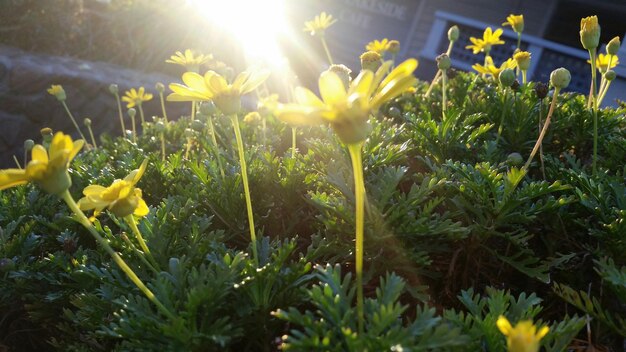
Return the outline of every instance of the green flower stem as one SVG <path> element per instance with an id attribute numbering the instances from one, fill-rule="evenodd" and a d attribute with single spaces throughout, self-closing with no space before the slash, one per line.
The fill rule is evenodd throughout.
<path id="1" fill-rule="evenodd" d="M 522 33 L 520 32 L 518 33 L 517 34 L 518 38 L 517 41 L 517 45 L 516 49 L 519 50 L 521 50 L 521 41 Z"/>
<path id="2" fill-rule="evenodd" d="M 552 101 L 543 127 L 535 145 L 531 153 L 529 158 L 523 168 L 525 173 L 528 169 L 528 168 L 539 148 L 542 143 L 544 137 L 550 124 L 552 115 L 553 114 L 559 92 L 560 92 L 560 88 L 555 88 Z"/>
<path id="3" fill-rule="evenodd" d="M 429 96 L 433 88 L 439 81 L 441 77 L 441 70 L 438 70 L 431 83 L 425 95 L 427 97 Z M 450 56 L 455 42 L 450 40 L 448 48 L 446 52 L 447 55 Z"/>
<path id="4" fill-rule="evenodd" d="M 90 139 L 91 137 L 92 143 L 94 148 L 97 148 L 97 145 L 96 140 L 94 136 L 93 131 L 90 125 L 87 126 L 88 130 L 88 131 L 90 135 Z"/>
<path id="5" fill-rule="evenodd" d="M 133 143 L 137 144 L 137 138 L 136 127 L 135 116 L 133 115 L 131 115 L 132 129 Z"/>
<path id="6" fill-rule="evenodd" d="M 597 109 L 598 107 L 598 110 L 601 105 L 603 101 L 612 82 L 611 81 L 607 81 L 604 87 L 600 92 L 598 95 Z"/>
<path id="7" fill-rule="evenodd" d="M 212 118 L 211 116 L 208 116 L 208 125 L 210 129 L 210 133 L 213 145 L 215 149 L 215 152 L 218 165 L 222 179 L 223 180 L 225 179 L 225 175 L 221 160 L 219 148 L 216 138 L 215 131 Z"/>
<path id="8" fill-rule="evenodd" d="M 539 148 L 539 154 L 541 165 L 541 169 L 544 180 L 546 179 L 545 169 L 543 151 L 542 143 L 540 143 Z M 539 131 L 540 132 L 542 128 L 542 124 L 543 106 L 543 99 L 540 99 L 539 104 L 540 102 L 539 109 L 538 132 Z"/>
<path id="9" fill-rule="evenodd" d="M 522 83 L 525 84 L 527 83 L 527 70 L 521 70 L 522 74 Z"/>
<path id="10" fill-rule="evenodd" d="M 191 121 L 194 121 L 195 120 L 196 110 L 196 101 L 192 101 L 191 119 Z"/>
<path id="11" fill-rule="evenodd" d="M 163 131 L 160 135 L 161 148 L 162 158 L 163 163 L 165 160 L 165 141 L 164 134 Z"/>
<path id="12" fill-rule="evenodd" d="M 148 256 L 148 258 L 154 267 L 158 267 L 158 265 L 154 259 L 146 243 L 143 238 L 139 229 L 138 229 L 136 221 L 132 214 L 124 217 L 125 222 L 128 224 L 132 231 L 143 252 Z"/>
<path id="13" fill-rule="evenodd" d="M 292 158 L 295 158 L 296 152 L 296 145 L 297 131 L 296 127 L 292 127 Z"/>
<path id="14" fill-rule="evenodd" d="M 22 169 L 22 167 L 19 162 L 16 156 L 14 155 L 13 154 L 13 158 L 16 164 L 19 169 Z M 25 165 L 26 167 L 26 164 Z"/>
<path id="15" fill-rule="evenodd" d="M 159 92 L 161 106 L 163 114 L 165 124 L 169 123 L 168 122 L 167 114 L 166 111 L 165 106 L 163 93 L 161 92 Z"/>
<path id="16" fill-rule="evenodd" d="M 258 267 L 259 261 L 258 255 L 253 213 L 249 188 L 247 173 L 247 167 L 245 159 L 244 149 L 237 114 L 231 115 L 231 119 L 234 129 L 237 142 L 239 156 L 240 160 L 241 174 L 243 182 L 249 225 L 252 247 L 254 259 Z"/>
<path id="17" fill-rule="evenodd" d="M 591 92 L 590 99 L 592 99 L 592 106 L 593 118 L 594 132 L 593 148 L 592 171 L 594 176 L 597 172 L 597 155 L 598 133 L 598 97 L 596 77 L 596 52 L 594 48 L 593 50 L 589 50 L 589 52 L 591 63 L 592 77 L 591 88 Z"/>
<path id="18" fill-rule="evenodd" d="M 28 152 L 25 148 L 24 153 L 24 157 L 23 162 L 25 168 L 28 164 Z"/>
<path id="19" fill-rule="evenodd" d="M 333 60 L 326 42 L 324 36 L 321 36 L 320 38 L 321 42 L 326 54 L 329 61 L 330 66 L 331 65 L 333 64 Z"/>
<path id="20" fill-rule="evenodd" d="M 145 123 L 145 119 L 144 114 L 142 107 L 142 104 L 140 103 L 141 104 L 137 104 L 140 115 L 142 126 L 142 128 Z"/>
<path id="21" fill-rule="evenodd" d="M 75 119 L 71 113 L 67 105 L 64 100 L 61 100 L 61 102 L 64 108 L 71 120 L 76 129 L 83 140 L 85 141 L 87 140 L 82 132 L 79 127 Z"/>
<path id="22" fill-rule="evenodd" d="M 355 203 L 356 216 L 355 214 L 356 230 L 355 241 L 356 245 L 355 256 L 355 268 L 356 274 L 357 296 L 358 329 L 361 334 L 364 326 L 363 289 L 363 268 L 364 234 L 364 207 L 365 191 L 361 151 L 363 142 L 349 144 L 348 147 L 352 162 L 355 186 Z"/>
<path id="23" fill-rule="evenodd" d="M 125 139 L 126 137 L 126 130 L 123 117 L 122 107 L 121 102 L 119 96 L 120 95 L 116 93 L 115 95 L 117 103 L 119 117 L 122 130 L 122 135 Z"/>
<path id="24" fill-rule="evenodd" d="M 508 90 L 506 87 L 501 87 L 503 88 L 503 92 L 502 97 L 503 95 L 502 102 L 502 111 L 501 115 L 500 122 L 497 133 L 496 145 L 498 144 L 502 134 L 505 115 L 505 113 L 507 109 L 507 104 Z"/>
<path id="25" fill-rule="evenodd" d="M 192 138 L 190 137 L 188 137 L 187 140 L 185 154 L 185 159 L 188 160 L 189 160 L 189 156 L 190 150 L 192 146 Z"/>
<path id="26" fill-rule="evenodd" d="M 176 318 L 158 299 L 154 294 L 141 280 L 119 255 L 119 254 L 115 252 L 109 244 L 98 232 L 80 209 L 67 189 L 61 194 L 59 195 L 66 203 L 78 220 L 90 233 L 94 238 L 105 250 L 112 258 L 115 263 L 122 269 L 127 276 L 153 304 L 155 304 L 162 313 L 170 319 L 175 320 Z"/>
<path id="27" fill-rule="evenodd" d="M 446 88 L 447 84 L 447 74 L 446 70 L 439 70 L 443 73 L 441 74 L 442 80 L 442 119 L 445 120 L 446 118 L 447 96 Z"/>
<path id="28" fill-rule="evenodd" d="M 143 252 L 136 248 L 137 247 L 133 244 L 125 233 L 122 233 L 120 236 L 122 239 L 127 245 L 140 259 L 154 274 L 158 275 L 160 273 L 156 269 L 146 258 Z"/>

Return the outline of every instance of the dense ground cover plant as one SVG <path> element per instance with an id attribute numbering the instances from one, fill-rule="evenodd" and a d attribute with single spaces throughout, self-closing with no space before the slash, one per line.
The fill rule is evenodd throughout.
<path id="1" fill-rule="evenodd" d="M 169 61 L 192 68 L 182 76 L 183 84 L 170 84 L 169 102 L 192 101 L 190 115 L 174 120 L 165 118 L 164 85 L 157 85 L 159 103 L 142 87 L 124 96 L 133 118 L 141 104 L 162 104 L 164 117 L 141 118 L 141 130 L 119 136 L 100 136 L 99 144 L 79 152 L 85 142 L 44 128 L 41 144 L 29 143 L 32 154 L 24 169 L 0 170 L 0 343 L 12 350 L 216 351 L 220 350 L 371 351 L 431 350 L 488 351 L 562 351 L 573 347 L 620 349 L 626 336 L 626 247 L 624 243 L 626 207 L 626 120 L 624 107 L 601 109 L 586 96 L 561 92 L 569 81 L 569 71 L 557 69 L 551 78 L 552 90 L 540 82 L 515 82 L 519 57 L 497 67 L 489 56 L 490 46 L 500 44 L 500 31 L 490 29 L 469 48 L 487 54 L 478 74 L 452 71 L 447 55 L 439 57 L 440 72 L 430 84 L 413 79 L 416 60 L 394 63 L 398 41 L 376 40 L 368 45 L 362 59 L 365 68 L 352 79 L 347 68 L 335 65 L 320 76 L 320 98 L 307 88 L 294 88 L 293 100 L 276 99 L 262 90 L 268 71 L 244 71 L 229 81 L 225 72 L 196 73 L 202 54 L 182 51 Z M 259 110 L 250 114 L 241 108 L 241 96 L 258 88 Z M 325 33 L 334 20 L 326 14 L 305 25 L 308 32 Z M 510 16 L 507 21 L 521 37 L 524 17 Z M 61 86 L 50 88 L 73 120 Z M 450 48 L 458 37 L 458 28 L 449 31 Z M 114 83 L 110 88 L 121 110 L 120 95 Z M 306 126 L 292 128 L 283 121 Z M 96 210 L 90 219 L 82 212 Z"/>

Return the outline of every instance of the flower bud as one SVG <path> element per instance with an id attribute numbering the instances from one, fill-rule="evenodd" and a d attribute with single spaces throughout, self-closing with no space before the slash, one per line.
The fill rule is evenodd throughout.
<path id="1" fill-rule="evenodd" d="M 346 66 L 342 64 L 332 64 L 327 71 L 334 72 L 342 81 L 344 85 L 344 87 L 348 88 L 351 80 L 350 73 L 351 75 L 351 70 Z"/>
<path id="2" fill-rule="evenodd" d="M 380 54 L 374 51 L 367 51 L 360 56 L 362 70 L 369 70 L 375 72 L 382 64 L 382 58 Z"/>
<path id="3" fill-rule="evenodd" d="M 581 42 L 583 47 L 588 50 L 592 50 L 598 47 L 601 33 L 601 29 L 598 23 L 598 19 L 596 15 L 587 17 L 581 19 L 581 25 L 580 36 Z"/>
<path id="4" fill-rule="evenodd" d="M 612 39 L 609 42 L 606 47 L 606 51 L 608 55 L 617 55 L 618 52 L 621 46 L 621 44 L 619 36 L 617 36 Z"/>
<path id="5" fill-rule="evenodd" d="M 84 121 L 84 125 L 87 127 L 91 126 L 91 120 L 89 118 L 85 118 Z"/>
<path id="6" fill-rule="evenodd" d="M 512 166 L 517 166 L 522 164 L 523 163 L 523 159 L 520 153 L 515 152 L 508 154 L 506 163 Z"/>
<path id="7" fill-rule="evenodd" d="M 458 26 L 454 25 L 455 26 L 450 27 L 447 34 L 450 42 L 454 42 L 458 40 L 460 32 Z"/>
<path id="8" fill-rule="evenodd" d="M 615 71 L 611 70 L 609 70 L 604 73 L 604 77 L 607 81 L 611 81 L 615 79 L 616 78 L 616 74 Z"/>
<path id="9" fill-rule="evenodd" d="M 450 57 L 446 54 L 445 53 L 436 57 L 437 66 L 440 70 L 444 71 L 450 68 L 451 66 L 451 62 Z"/>
<path id="10" fill-rule="evenodd" d="M 258 123 L 260 120 L 261 122 L 261 117 L 259 113 L 256 110 L 245 115 L 244 119 L 244 123 L 253 124 Z"/>
<path id="11" fill-rule="evenodd" d="M 531 53 L 526 51 L 519 51 L 513 55 L 514 60 L 516 61 L 517 65 L 520 69 L 520 70 L 525 71 L 529 69 L 531 57 Z"/>
<path id="12" fill-rule="evenodd" d="M 512 90 L 517 92 L 519 90 L 520 86 L 520 84 L 518 80 L 516 78 L 513 83 L 512 83 L 510 87 L 511 87 Z"/>
<path id="13" fill-rule="evenodd" d="M 214 115 L 217 111 L 217 109 L 215 105 L 212 101 L 205 101 L 200 104 L 199 111 L 202 115 L 209 116 Z"/>
<path id="14" fill-rule="evenodd" d="M 110 84 L 109 86 L 109 90 L 111 94 L 116 95 L 118 94 L 119 90 L 119 88 L 117 84 Z"/>
<path id="15" fill-rule="evenodd" d="M 550 76 L 550 81 L 553 86 L 558 89 L 562 89 L 566 88 L 569 84 L 571 80 L 571 75 L 569 71 L 567 69 L 563 68 L 560 68 L 553 70 Z"/>
<path id="16" fill-rule="evenodd" d="M 28 139 L 24 141 L 24 148 L 26 151 L 30 151 L 34 147 L 35 143 L 32 139 Z"/>
<path id="17" fill-rule="evenodd" d="M 127 112 L 130 117 L 133 118 L 136 116 L 136 109 L 132 108 L 128 109 L 128 112 Z"/>
<path id="18" fill-rule="evenodd" d="M 156 90 L 160 93 L 163 93 L 165 89 L 165 87 L 163 83 L 159 82 L 157 82 L 155 86 Z"/>
<path id="19" fill-rule="evenodd" d="M 515 81 L 516 79 L 516 75 L 514 70 L 510 68 L 503 69 L 500 73 L 498 78 L 500 83 L 503 87 L 511 87 Z"/>
<path id="20" fill-rule="evenodd" d="M 58 101 L 62 101 L 66 100 L 66 93 L 61 85 L 53 85 L 46 91 L 51 95 L 55 96 Z"/>
<path id="21" fill-rule="evenodd" d="M 544 99 L 547 95 L 549 90 L 547 85 L 543 83 L 539 82 L 535 85 L 534 89 L 538 99 Z"/>
<path id="22" fill-rule="evenodd" d="M 53 135 L 53 130 L 51 128 L 45 127 L 47 128 L 43 128 L 40 130 L 41 136 L 45 138 L 49 136 L 50 137 L 54 136 Z"/>
<path id="23" fill-rule="evenodd" d="M 397 40 L 390 40 L 387 46 L 387 51 L 394 55 L 399 53 L 400 49 L 400 42 Z"/>

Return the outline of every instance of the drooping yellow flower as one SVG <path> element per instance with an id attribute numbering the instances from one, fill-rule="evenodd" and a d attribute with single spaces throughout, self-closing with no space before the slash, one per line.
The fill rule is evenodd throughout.
<path id="1" fill-rule="evenodd" d="M 500 40 L 503 30 L 499 28 L 495 32 L 489 27 L 484 31 L 482 39 L 473 37 L 470 37 L 470 41 L 474 44 L 466 46 L 466 49 L 472 49 L 474 54 L 478 54 L 479 52 L 483 52 L 488 53 L 493 45 L 497 45 L 504 44 L 504 41 Z"/>
<path id="2" fill-rule="evenodd" d="M 50 94 L 54 96 L 60 101 L 64 101 L 66 98 L 66 94 L 62 86 L 60 85 L 51 85 L 51 87 L 46 91 Z"/>
<path id="3" fill-rule="evenodd" d="M 549 327 L 545 326 L 537 331 L 537 327 L 530 320 L 520 321 L 513 328 L 505 316 L 500 316 L 497 321 L 496 324 L 501 332 L 507 337 L 507 347 L 509 352 L 535 352 L 539 351 L 540 345 L 540 341 L 549 331 Z"/>
<path id="4" fill-rule="evenodd" d="M 309 32 L 313 36 L 323 36 L 327 28 L 328 28 L 338 20 L 333 19 L 332 15 L 325 13 L 327 12 L 323 12 L 319 15 L 315 16 L 313 20 L 307 21 L 305 22 L 305 26 L 302 31 Z"/>
<path id="5" fill-rule="evenodd" d="M 493 59 L 489 56 L 486 57 L 486 62 L 485 66 L 478 64 L 474 64 L 472 67 L 473 69 L 482 74 L 490 75 L 497 79 L 498 79 L 500 72 L 507 68 L 515 68 L 517 64 L 513 58 L 510 58 L 505 61 L 498 67 L 494 65 Z"/>
<path id="6" fill-rule="evenodd" d="M 502 24 L 504 26 L 511 26 L 514 31 L 519 34 L 523 32 L 524 28 L 524 20 L 523 15 L 514 15 L 512 14 L 507 17 L 507 21 Z"/>
<path id="7" fill-rule="evenodd" d="M 204 64 L 213 60 L 213 56 L 210 54 L 206 55 L 202 54 L 197 54 L 192 50 L 188 49 L 183 53 L 178 51 L 167 60 L 164 62 L 184 66 L 187 70 L 195 72 L 199 70 L 200 65 Z"/>
<path id="8" fill-rule="evenodd" d="M 617 55 L 606 55 L 602 53 L 599 53 L 596 58 L 596 66 L 598 70 L 602 73 L 604 73 L 609 69 L 616 67 L 619 63 L 619 59 Z M 591 60 L 587 60 L 587 63 L 591 64 Z M 610 68 L 609 65 L 609 60 L 610 62 Z"/>
<path id="9" fill-rule="evenodd" d="M 362 141 L 367 137 L 368 129 L 367 121 L 370 113 L 374 112 L 384 103 L 400 95 L 416 82 L 413 72 L 418 66 L 417 60 L 409 58 L 385 76 L 392 64 L 391 60 L 386 62 L 374 73 L 369 70 L 362 70 L 356 78 L 351 81 L 347 89 L 339 76 L 331 71 L 324 71 L 319 79 L 319 88 L 321 99 L 308 89 L 301 87 L 296 88 L 295 95 L 297 104 L 280 104 L 275 111 L 277 117 L 287 123 L 312 125 L 323 123 L 329 123 L 344 143 L 351 144 Z"/>
<path id="10" fill-rule="evenodd" d="M 38 144 L 32 148 L 32 159 L 27 165 L 25 169 L 12 169 L 0 170 L 0 190 L 1 190 L 31 182 L 35 183 L 47 192 L 53 194 L 60 194 L 66 190 L 71 186 L 71 179 L 67 171 L 70 162 L 84 145 L 84 140 L 72 141 L 71 137 L 60 132 L 57 132 L 50 143 L 49 150 Z"/>
<path id="11" fill-rule="evenodd" d="M 105 187 L 98 185 L 91 185 L 86 187 L 83 191 L 84 197 L 78 201 L 78 205 L 81 210 L 94 210 L 94 217 L 101 213 L 106 208 L 117 216 L 124 217 L 132 214 L 136 216 L 144 216 L 148 214 L 149 210 L 145 202 L 142 198 L 142 191 L 135 186 L 146 170 L 148 161 L 146 158 L 138 169 L 134 170 L 122 180 L 115 180 L 109 187 Z"/>
<path id="12" fill-rule="evenodd" d="M 241 102 L 241 96 L 254 90 L 266 80 L 270 76 L 270 71 L 265 69 L 240 72 L 231 85 L 224 77 L 213 71 L 209 71 L 205 73 L 204 77 L 194 72 L 187 72 L 183 74 L 182 79 L 185 85 L 174 83 L 169 85 L 170 89 L 174 92 L 167 97 L 167 101 L 195 101 L 212 100 L 215 104 L 224 114 L 229 115 L 235 114 L 240 110 Z"/>
<path id="13" fill-rule="evenodd" d="M 389 45 L 389 39 L 385 38 L 381 40 L 375 40 L 368 43 L 365 47 L 367 51 L 372 51 L 376 52 L 381 55 L 385 53 L 388 49 Z"/>
<path id="14" fill-rule="evenodd" d="M 141 105 L 143 102 L 151 100 L 153 97 L 153 95 L 149 93 L 146 93 L 144 87 L 140 87 L 137 91 L 133 87 L 130 91 L 126 91 L 124 96 L 120 99 L 127 103 L 127 108 L 132 108 L 136 106 Z"/>

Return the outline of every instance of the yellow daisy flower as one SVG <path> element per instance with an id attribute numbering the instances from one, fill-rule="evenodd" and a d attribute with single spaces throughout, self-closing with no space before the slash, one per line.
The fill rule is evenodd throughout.
<path id="1" fill-rule="evenodd" d="M 184 66 L 187 70 L 197 72 L 200 66 L 213 60 L 213 56 L 210 54 L 206 55 L 202 54 L 197 54 L 192 50 L 188 49 L 183 53 L 178 51 L 167 60 L 164 62 Z"/>
<path id="2" fill-rule="evenodd" d="M 144 87 L 140 87 L 137 91 L 133 87 L 130 91 L 126 91 L 124 96 L 120 99 L 127 103 L 127 108 L 132 108 L 137 105 L 141 105 L 143 102 L 151 100 L 153 97 L 153 95 L 149 93 L 146 93 Z"/>
<path id="3" fill-rule="evenodd" d="M 51 87 L 46 91 L 50 94 L 56 97 L 58 101 L 62 101 L 66 99 L 66 94 L 62 86 L 60 85 L 51 85 Z"/>
<path id="4" fill-rule="evenodd" d="M 609 69 L 611 69 L 615 67 L 619 64 L 619 59 L 617 55 L 606 55 L 602 53 L 599 53 L 596 58 L 596 66 L 598 70 L 602 73 L 604 73 Z M 586 61 L 588 62 L 587 63 L 591 64 L 591 60 L 590 59 Z M 609 60 L 610 62 L 610 68 L 609 65 Z"/>
<path id="5" fill-rule="evenodd" d="M 378 53 L 382 55 L 384 53 L 388 50 L 389 44 L 389 39 L 385 38 L 381 40 L 375 40 L 368 43 L 365 47 L 367 51 L 373 51 Z"/>
<path id="6" fill-rule="evenodd" d="M 486 57 L 486 62 L 485 66 L 478 64 L 474 64 L 472 67 L 473 69 L 482 74 L 490 75 L 497 79 L 498 79 L 500 72 L 507 68 L 514 69 L 517 65 L 516 61 L 512 58 L 509 58 L 498 67 L 494 65 L 493 59 L 489 56 Z"/>
<path id="7" fill-rule="evenodd" d="M 356 78 L 351 81 L 347 89 L 339 76 L 330 70 L 322 73 L 319 79 L 319 88 L 321 99 L 308 89 L 301 87 L 296 88 L 295 94 L 296 104 L 279 104 L 275 112 L 276 116 L 287 123 L 296 124 L 312 124 L 329 123 L 344 143 L 349 144 L 360 142 L 367 137 L 368 130 L 367 121 L 371 112 L 375 111 L 384 103 L 398 96 L 415 84 L 416 80 L 413 74 L 418 65 L 417 59 L 408 59 L 398 66 L 385 77 L 392 64 L 391 60 L 386 62 L 374 73 L 369 70 L 362 70 Z"/>
<path id="8" fill-rule="evenodd" d="M 81 210 L 94 210 L 94 217 L 100 214 L 106 208 L 117 216 L 124 217 L 132 214 L 136 216 L 144 216 L 148 214 L 149 210 L 146 203 L 142 198 L 142 193 L 140 189 L 135 186 L 144 173 L 147 167 L 148 159 L 145 159 L 139 169 L 134 170 L 122 180 L 115 180 L 109 187 L 105 187 L 98 185 L 91 185 L 86 187 L 83 191 L 84 197 L 78 201 L 78 205 Z"/>
<path id="9" fill-rule="evenodd" d="M 514 15 L 512 14 L 507 17 L 507 22 L 502 23 L 503 26 L 511 26 L 514 31 L 519 34 L 523 32 L 524 28 L 524 19 L 523 15 Z"/>
<path id="10" fill-rule="evenodd" d="M 302 31 L 308 32 L 313 36 L 323 36 L 327 28 L 328 28 L 338 20 L 333 19 L 332 15 L 325 13 L 327 12 L 323 12 L 319 15 L 315 16 L 313 20 L 307 21 L 305 22 L 305 26 Z"/>
<path id="11" fill-rule="evenodd" d="M 501 332 L 507 337 L 507 347 L 509 352 L 535 352 L 539 351 L 540 345 L 540 341 L 549 331 L 549 327 L 545 326 L 537 331 L 537 327 L 529 320 L 519 321 L 513 328 L 505 316 L 500 316 L 497 321 L 496 324 Z"/>
<path id="12" fill-rule="evenodd" d="M 57 132 L 52 139 L 48 150 L 43 146 L 38 144 L 33 147 L 32 152 L 32 159 L 27 165 L 25 169 L 12 169 L 0 170 L 0 190 L 2 190 L 31 182 L 35 183 L 47 192 L 53 194 L 60 194 L 66 190 L 71 186 L 71 179 L 67 171 L 71 161 L 85 144 L 83 140 L 72 141 L 71 137 L 60 132 Z"/>
<path id="13" fill-rule="evenodd" d="M 183 74 L 182 79 L 185 85 L 173 83 L 169 85 L 170 89 L 174 92 L 167 97 L 167 101 L 195 101 L 212 100 L 215 104 L 224 114 L 229 115 L 236 113 L 240 110 L 241 100 L 241 96 L 251 92 L 264 82 L 269 77 L 270 71 L 265 69 L 240 72 L 230 85 L 225 78 L 214 71 L 209 71 L 205 73 L 204 77 L 194 72 L 187 72 Z"/>
<path id="14" fill-rule="evenodd" d="M 466 46 L 466 49 L 473 49 L 473 54 L 477 54 L 480 52 L 484 52 L 488 53 L 493 45 L 498 45 L 506 43 L 502 40 L 500 40 L 503 30 L 499 28 L 495 31 L 492 31 L 491 27 L 487 27 L 483 34 L 483 38 L 481 39 L 473 37 L 470 37 L 470 41 L 474 44 Z"/>

